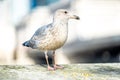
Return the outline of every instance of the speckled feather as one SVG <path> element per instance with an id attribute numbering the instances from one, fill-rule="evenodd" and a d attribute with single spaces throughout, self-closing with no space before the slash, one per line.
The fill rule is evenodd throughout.
<path id="1" fill-rule="evenodd" d="M 54 24 L 48 24 L 50 25 L 44 26 L 38 29 L 30 40 L 29 40 L 32 45 L 32 48 L 34 48 L 42 50 L 54 50 L 58 48 L 59 48 L 64 45 L 64 44 L 67 39 L 67 31 L 68 33 L 67 29 L 67 25 L 66 24 L 64 25 L 59 25 L 58 27 L 54 26 L 52 25 Z"/>

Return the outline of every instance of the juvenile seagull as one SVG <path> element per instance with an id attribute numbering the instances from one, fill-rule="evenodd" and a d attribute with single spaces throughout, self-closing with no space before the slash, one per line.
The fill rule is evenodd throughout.
<path id="1" fill-rule="evenodd" d="M 64 68 L 61 66 L 56 64 L 55 59 L 55 50 L 63 46 L 67 39 L 68 35 L 68 20 L 71 19 L 75 19 L 79 20 L 79 17 L 75 15 L 74 15 L 68 11 L 64 9 L 60 9 L 56 11 L 53 18 L 53 22 L 38 29 L 34 34 L 31 39 L 23 43 L 23 47 L 24 46 L 30 47 L 34 49 L 38 49 L 44 51 L 47 64 L 48 71 L 49 70 L 54 70 L 58 68 Z M 53 51 L 54 67 L 51 67 L 49 64 L 47 52 L 50 50 L 52 50 Z"/>

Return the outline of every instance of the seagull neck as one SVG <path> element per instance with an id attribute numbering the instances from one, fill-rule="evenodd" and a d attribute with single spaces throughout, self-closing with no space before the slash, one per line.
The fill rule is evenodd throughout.
<path id="1" fill-rule="evenodd" d="M 53 25 L 66 25 L 67 27 L 68 23 L 68 20 L 66 19 L 54 19 L 53 22 L 54 22 Z"/>

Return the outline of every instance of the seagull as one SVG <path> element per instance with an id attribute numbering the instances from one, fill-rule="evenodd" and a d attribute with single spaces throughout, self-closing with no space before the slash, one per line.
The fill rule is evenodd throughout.
<path id="1" fill-rule="evenodd" d="M 62 70 L 63 66 L 57 65 L 55 59 L 55 52 L 57 49 L 62 47 L 65 43 L 67 39 L 68 35 L 68 20 L 71 19 L 75 19 L 79 20 L 80 18 L 76 15 L 73 14 L 69 11 L 65 9 L 58 9 L 55 13 L 53 17 L 53 22 L 47 25 L 45 25 L 37 29 L 37 30 L 31 38 L 31 39 L 23 43 L 23 46 L 30 47 L 33 49 L 38 49 L 42 51 L 44 51 L 45 56 L 47 64 L 47 69 L 49 70 L 53 70 L 61 68 Z M 53 67 L 50 66 L 48 59 L 48 51 L 53 51 Z"/>

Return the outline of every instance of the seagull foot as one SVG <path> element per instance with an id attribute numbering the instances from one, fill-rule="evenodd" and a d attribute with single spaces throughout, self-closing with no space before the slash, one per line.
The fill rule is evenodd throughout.
<path id="1" fill-rule="evenodd" d="M 63 69 L 64 67 L 65 66 L 58 65 L 54 65 L 54 69 Z"/>
<path id="2" fill-rule="evenodd" d="M 54 67 L 48 66 L 48 70 L 50 71 L 54 71 L 56 69 L 52 68 Z"/>

